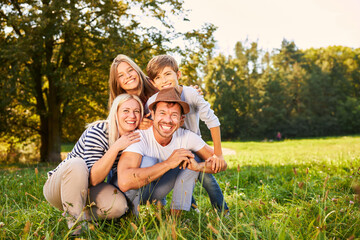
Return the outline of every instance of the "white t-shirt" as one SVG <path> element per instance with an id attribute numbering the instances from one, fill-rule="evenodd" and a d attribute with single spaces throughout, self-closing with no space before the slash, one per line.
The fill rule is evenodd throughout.
<path id="1" fill-rule="evenodd" d="M 150 129 L 144 130 L 137 130 L 140 134 L 140 141 L 131 145 L 126 148 L 123 152 L 133 152 L 141 154 L 143 156 L 147 156 L 151 157 L 156 158 L 161 162 L 169 158 L 173 151 L 181 148 L 196 152 L 203 148 L 206 144 L 201 138 L 201 137 L 194 133 L 189 130 L 181 128 L 174 132 L 171 142 L 165 146 L 161 146 L 156 140 L 154 136 L 153 127 L 148 128 Z"/>

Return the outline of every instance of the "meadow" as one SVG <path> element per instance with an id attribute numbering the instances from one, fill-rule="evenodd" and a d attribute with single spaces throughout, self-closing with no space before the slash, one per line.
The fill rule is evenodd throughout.
<path id="1" fill-rule="evenodd" d="M 225 172 L 216 175 L 230 209 L 230 214 L 226 216 L 212 209 L 207 195 L 198 183 L 195 189 L 195 194 L 200 212 L 185 212 L 179 217 L 171 217 L 168 205 L 163 208 L 149 204 L 141 207 L 139 219 L 130 214 L 118 220 L 90 222 L 87 229 L 77 238 L 88 239 L 360 239 L 360 136 L 349 136 L 295 140 L 287 140 L 279 142 L 224 142 L 223 147 L 235 150 L 237 154 L 225 156 L 229 167 Z M 24 166 L 2 166 L 0 170 L 0 186 L 1 190 L 0 207 L 0 239 L 66 239 L 71 235 L 62 212 L 50 206 L 45 200 L 42 193 L 42 187 L 47 178 L 46 172 L 55 166 L 37 164 Z"/>

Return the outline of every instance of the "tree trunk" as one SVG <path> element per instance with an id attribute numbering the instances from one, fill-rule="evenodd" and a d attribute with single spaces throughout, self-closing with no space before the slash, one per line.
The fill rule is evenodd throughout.
<path id="1" fill-rule="evenodd" d="M 60 91 L 58 86 L 57 86 L 55 78 L 48 76 L 49 83 L 49 87 L 48 106 L 49 106 L 48 113 L 48 127 L 49 125 L 48 134 L 49 138 L 48 147 L 48 158 L 47 156 L 49 162 L 60 162 L 61 160 L 60 151 L 61 153 L 61 130 L 60 125 L 61 127 L 60 120 L 61 122 L 60 101 L 59 93 Z"/>
<path id="2" fill-rule="evenodd" d="M 60 154 L 61 150 L 61 134 L 60 123 L 61 119 L 60 112 L 59 87 L 54 83 L 54 79 L 48 76 L 49 86 L 49 94 L 47 95 L 47 99 L 48 110 L 45 106 L 45 103 L 42 92 L 42 83 L 41 79 L 44 77 L 40 73 L 39 67 L 33 66 L 32 70 L 35 86 L 37 105 L 37 111 L 40 117 L 40 135 L 41 139 L 40 154 L 40 162 L 60 162 L 61 160 Z"/>
<path id="3" fill-rule="evenodd" d="M 41 140 L 40 151 L 40 161 L 43 162 L 48 162 L 48 154 L 49 150 L 48 143 L 49 145 L 48 126 L 48 117 L 44 115 L 47 113 L 44 113 L 44 114 L 40 116 L 40 136 Z"/>
<path id="4" fill-rule="evenodd" d="M 52 108 L 49 112 L 49 116 L 48 121 L 49 125 L 48 134 L 48 156 L 47 158 L 49 162 L 60 162 L 61 160 L 60 154 L 61 150 L 61 140 L 60 133 L 61 135 L 60 124 L 60 108 L 58 104 L 54 106 L 52 106 Z"/>
<path id="5" fill-rule="evenodd" d="M 27 65 L 29 69 L 33 79 L 34 83 L 34 87 L 35 93 L 37 114 L 40 116 L 40 128 L 39 133 L 41 138 L 40 155 L 40 162 L 49 162 L 49 117 L 48 112 L 46 108 L 45 101 L 43 95 L 42 85 L 43 85 L 42 81 L 43 75 L 40 73 L 42 72 L 41 61 L 40 63 L 41 57 L 39 51 L 34 53 L 33 59 L 39 60 L 38 61 L 34 61 L 31 65 Z"/>

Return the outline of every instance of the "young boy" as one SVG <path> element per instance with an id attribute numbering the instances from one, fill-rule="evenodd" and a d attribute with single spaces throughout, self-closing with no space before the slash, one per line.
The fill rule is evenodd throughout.
<path id="1" fill-rule="evenodd" d="M 191 87 L 179 85 L 178 81 L 181 76 L 178 65 L 175 59 L 168 55 L 159 55 L 150 60 L 147 66 L 147 74 L 154 86 L 160 90 L 171 87 L 175 87 L 181 95 L 181 99 L 189 104 L 191 110 L 186 115 L 183 127 L 190 130 L 199 135 L 201 135 L 199 125 L 199 119 L 205 122 L 205 123 L 210 130 L 214 146 L 214 155 L 212 158 L 212 166 L 216 173 L 219 171 L 225 162 L 222 153 L 221 143 L 220 124 L 219 120 L 211 108 L 209 103 L 204 100 L 203 96 L 198 94 L 197 90 Z M 205 173 L 203 176 L 202 172 L 199 176 L 199 180 L 201 181 L 203 186 L 208 193 L 211 202 L 218 210 L 222 210 L 228 213 L 228 207 L 225 201 L 221 190 L 216 180 L 212 174 Z M 145 112 L 149 112 L 148 107 L 151 103 L 155 101 L 157 94 L 150 97 L 145 106 Z M 193 205 L 195 201 L 193 197 Z"/>

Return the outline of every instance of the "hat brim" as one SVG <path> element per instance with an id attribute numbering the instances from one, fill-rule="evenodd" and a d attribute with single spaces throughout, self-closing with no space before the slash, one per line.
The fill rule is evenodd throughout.
<path id="1" fill-rule="evenodd" d="M 189 111 L 189 107 L 188 103 L 187 103 L 183 101 L 172 100 L 166 101 L 167 100 L 163 100 L 159 101 L 156 101 L 152 103 L 149 105 L 149 109 L 152 111 L 154 106 L 156 106 L 154 105 L 160 102 L 165 102 L 176 103 L 180 104 L 184 112 L 184 114 L 187 114 Z"/>

